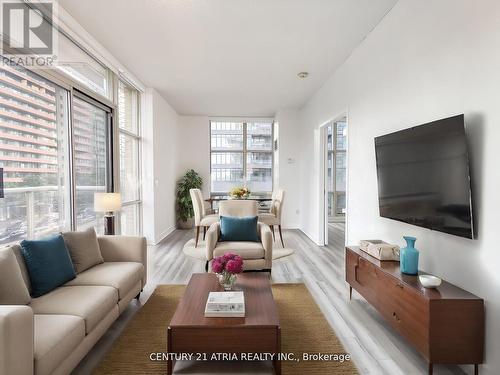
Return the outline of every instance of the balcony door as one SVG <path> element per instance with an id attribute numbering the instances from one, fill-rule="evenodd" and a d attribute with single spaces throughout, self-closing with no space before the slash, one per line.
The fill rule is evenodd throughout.
<path id="1" fill-rule="evenodd" d="M 110 149 L 111 109 L 82 94 L 75 92 L 72 99 L 73 122 L 72 130 L 73 134 L 73 141 L 74 207 L 76 229 L 80 230 L 95 226 L 99 233 L 103 227 L 103 215 L 95 212 L 93 207 L 94 193 L 108 191 L 112 184 L 112 179 L 110 157 Z"/>

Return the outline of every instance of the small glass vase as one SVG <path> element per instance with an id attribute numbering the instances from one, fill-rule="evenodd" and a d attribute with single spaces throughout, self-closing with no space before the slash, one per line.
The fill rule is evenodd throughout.
<path id="1" fill-rule="evenodd" d="M 412 275 L 417 275 L 418 271 L 419 251 L 414 247 L 416 239 L 415 237 L 403 236 L 407 244 L 406 246 L 400 250 L 400 269 L 402 273 Z"/>
<path id="2" fill-rule="evenodd" d="M 233 287 L 236 280 L 236 276 L 237 275 L 226 272 L 221 273 L 217 274 L 219 283 L 224 289 L 226 291 L 231 291 Z"/>

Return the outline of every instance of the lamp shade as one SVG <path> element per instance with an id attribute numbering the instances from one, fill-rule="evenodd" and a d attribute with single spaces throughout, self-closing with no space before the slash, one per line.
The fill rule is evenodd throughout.
<path id="1" fill-rule="evenodd" d="M 110 212 L 119 211 L 121 208 L 121 193 L 94 193 L 94 210 L 97 212 Z"/>

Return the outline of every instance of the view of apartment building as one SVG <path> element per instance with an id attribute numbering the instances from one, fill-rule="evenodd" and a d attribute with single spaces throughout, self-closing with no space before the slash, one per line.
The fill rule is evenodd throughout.
<path id="1" fill-rule="evenodd" d="M 2 200 L 0 207 L 0 243 L 9 242 L 28 234 L 35 235 L 58 228 L 67 228 L 69 175 L 66 166 L 70 162 L 68 124 L 68 95 L 67 91 L 35 74 L 21 68 L 17 69 L 4 65 L 0 69 L 0 166 L 4 171 L 5 194 L 8 199 Z M 80 222 L 91 221 L 96 217 L 91 209 L 94 190 L 106 190 L 106 180 L 107 118 L 105 112 L 95 108 L 84 100 L 75 99 L 72 104 L 73 108 L 74 123 L 72 141 L 74 145 L 73 160 L 75 173 L 74 177 L 78 192 L 76 202 L 77 217 Z"/>
<path id="2" fill-rule="evenodd" d="M 226 192 L 236 185 L 246 185 L 252 192 L 261 193 L 272 191 L 273 148 L 272 144 L 273 122 L 238 123 L 234 122 L 211 122 L 211 186 L 212 192 Z"/>

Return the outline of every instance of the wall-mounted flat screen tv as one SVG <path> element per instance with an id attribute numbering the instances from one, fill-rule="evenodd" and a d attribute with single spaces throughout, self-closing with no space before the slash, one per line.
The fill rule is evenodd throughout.
<path id="1" fill-rule="evenodd" d="M 469 163 L 464 120 L 464 115 L 458 115 L 374 138 L 375 144 L 380 216 L 438 231 L 467 238 L 474 238 Z"/>

